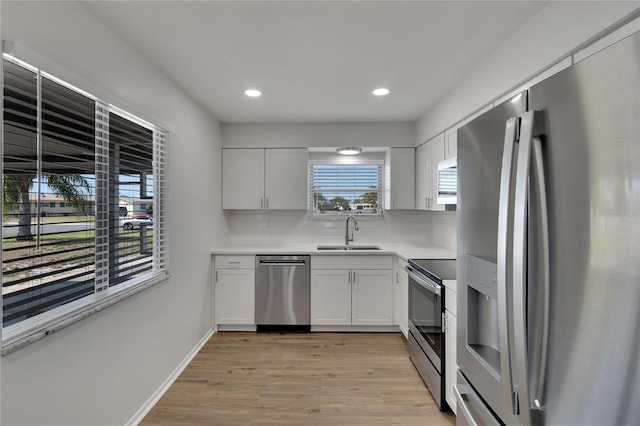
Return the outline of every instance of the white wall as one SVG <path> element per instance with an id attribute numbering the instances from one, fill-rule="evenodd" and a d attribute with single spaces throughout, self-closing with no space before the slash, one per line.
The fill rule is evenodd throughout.
<path id="1" fill-rule="evenodd" d="M 418 145 L 450 127 L 506 92 L 524 82 L 569 54 L 585 42 L 610 27 L 640 6 L 640 2 L 634 1 L 552 1 L 535 16 L 512 37 L 507 40 L 490 55 L 453 91 L 418 120 L 416 126 L 416 141 Z"/>
<path id="2" fill-rule="evenodd" d="M 224 148 L 269 148 L 354 146 L 365 147 L 410 147 L 415 146 L 415 127 L 413 123 L 403 122 L 392 122 L 390 123 L 223 123 L 222 128 L 222 143 Z"/>
<path id="3" fill-rule="evenodd" d="M 170 279 L 142 293 L 2 358 L 1 362 L 2 424 L 57 425 L 115 425 L 127 422 L 211 327 L 210 247 L 213 241 L 227 239 L 227 231 L 220 205 L 221 181 L 220 124 L 120 39 L 92 17 L 83 7 L 74 2 L 12 2 L 2 1 L 2 36 L 45 56 L 31 55 L 43 67 L 64 79 L 140 115 L 172 129 L 169 144 L 169 171 Z"/>

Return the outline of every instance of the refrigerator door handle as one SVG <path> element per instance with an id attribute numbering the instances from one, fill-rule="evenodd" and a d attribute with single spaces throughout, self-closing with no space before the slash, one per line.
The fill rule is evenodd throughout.
<path id="1" fill-rule="evenodd" d="M 517 401 L 518 397 L 514 389 L 511 368 L 511 356 L 512 352 L 509 329 L 509 300 L 510 294 L 508 286 L 511 281 L 512 259 L 509 243 L 512 236 L 513 195 L 514 155 L 516 151 L 516 134 L 519 123 L 519 118 L 510 118 L 506 123 L 501 173 L 500 185 L 498 221 L 497 260 L 497 279 L 498 317 L 501 379 L 506 406 L 513 414 L 517 414 L 518 406 Z"/>
<path id="2" fill-rule="evenodd" d="M 542 140 L 538 137 L 534 137 L 532 142 L 533 154 L 533 165 L 535 168 L 535 186 L 537 189 L 536 205 L 539 209 L 539 233 L 541 241 L 541 251 L 539 261 L 542 265 L 542 280 L 541 284 L 542 288 L 542 313 L 538 319 L 540 332 L 535 335 L 536 339 L 532 346 L 537 352 L 535 356 L 537 374 L 536 381 L 533 391 L 533 403 L 535 408 L 539 410 L 543 410 L 543 396 L 546 373 L 546 363 L 549 333 L 550 276 L 549 263 L 550 256 L 549 241 L 549 228 L 548 221 L 547 196 L 542 155 Z"/>
<path id="3" fill-rule="evenodd" d="M 529 426 L 531 422 L 529 407 L 529 385 L 528 381 L 527 348 L 526 300 L 527 256 L 528 192 L 529 184 L 533 121 L 533 111 L 527 111 L 521 119 L 521 137 L 519 143 L 515 189 L 513 241 L 513 309 L 514 361 L 514 380 L 519 396 L 520 407 L 519 412 L 521 421 L 523 426 Z"/>
<path id="4" fill-rule="evenodd" d="M 548 334 L 549 296 L 549 257 L 548 224 L 543 164 L 542 159 L 541 140 L 533 135 L 536 111 L 527 111 L 522 119 L 515 189 L 513 248 L 513 307 L 515 383 L 519 394 L 520 405 L 520 418 L 524 426 L 531 425 L 531 409 L 542 410 L 542 395 L 546 365 L 546 355 Z M 535 369 L 532 376 L 536 383 L 529 383 L 529 349 L 528 345 L 529 329 L 527 324 L 528 304 L 528 292 L 527 281 L 530 270 L 535 265 L 529 265 L 528 260 L 533 253 L 528 253 L 529 244 L 527 233 L 532 226 L 539 227 L 536 234 L 540 236 L 540 253 L 535 253 L 542 271 L 541 280 L 543 312 L 536 315 L 533 323 L 529 327 L 536 332 L 532 336 L 536 340 L 531 347 L 539 351 L 532 356 Z M 530 217 L 539 217 L 539 223 L 533 224 L 528 222 Z M 538 207 L 539 211 L 528 210 Z M 529 393 L 533 390 L 534 399 Z"/>

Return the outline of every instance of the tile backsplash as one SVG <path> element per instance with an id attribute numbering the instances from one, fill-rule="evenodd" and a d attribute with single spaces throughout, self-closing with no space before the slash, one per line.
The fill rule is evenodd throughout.
<path id="1" fill-rule="evenodd" d="M 435 244 L 452 250 L 456 250 L 456 242 L 457 238 L 456 229 L 456 212 L 431 212 L 432 228 L 432 240 Z"/>
<path id="2" fill-rule="evenodd" d="M 225 218 L 228 223 L 230 243 L 241 245 L 271 245 L 296 243 L 343 244 L 345 234 L 345 218 L 311 216 L 305 211 L 280 211 L 257 210 L 253 211 L 225 211 Z M 383 218 L 361 217 L 356 216 L 360 230 L 354 232 L 354 240 L 355 244 L 404 243 L 419 245 L 429 245 L 433 244 L 451 248 L 451 243 L 455 249 L 455 213 L 444 213 L 435 215 L 431 212 L 405 210 L 386 212 Z"/>

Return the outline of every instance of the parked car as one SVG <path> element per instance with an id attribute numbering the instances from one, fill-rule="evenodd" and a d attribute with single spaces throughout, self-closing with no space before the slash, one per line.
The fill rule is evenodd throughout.
<path id="1" fill-rule="evenodd" d="M 140 228 L 143 224 L 149 226 L 153 225 L 153 218 L 151 215 L 143 214 L 137 214 L 130 218 L 124 218 L 120 220 L 121 226 L 126 230 L 131 230 L 136 228 Z"/>

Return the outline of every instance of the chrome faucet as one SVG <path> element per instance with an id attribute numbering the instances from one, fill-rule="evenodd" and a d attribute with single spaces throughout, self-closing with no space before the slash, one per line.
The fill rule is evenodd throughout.
<path id="1" fill-rule="evenodd" d="M 355 231 L 359 230 L 357 222 L 354 216 L 353 217 L 352 215 L 347 217 L 346 221 L 345 238 L 345 245 L 349 245 L 349 241 L 354 241 L 353 236 L 353 232 L 350 239 L 349 235 L 349 220 L 353 218 L 354 225 L 354 229 Z"/>

